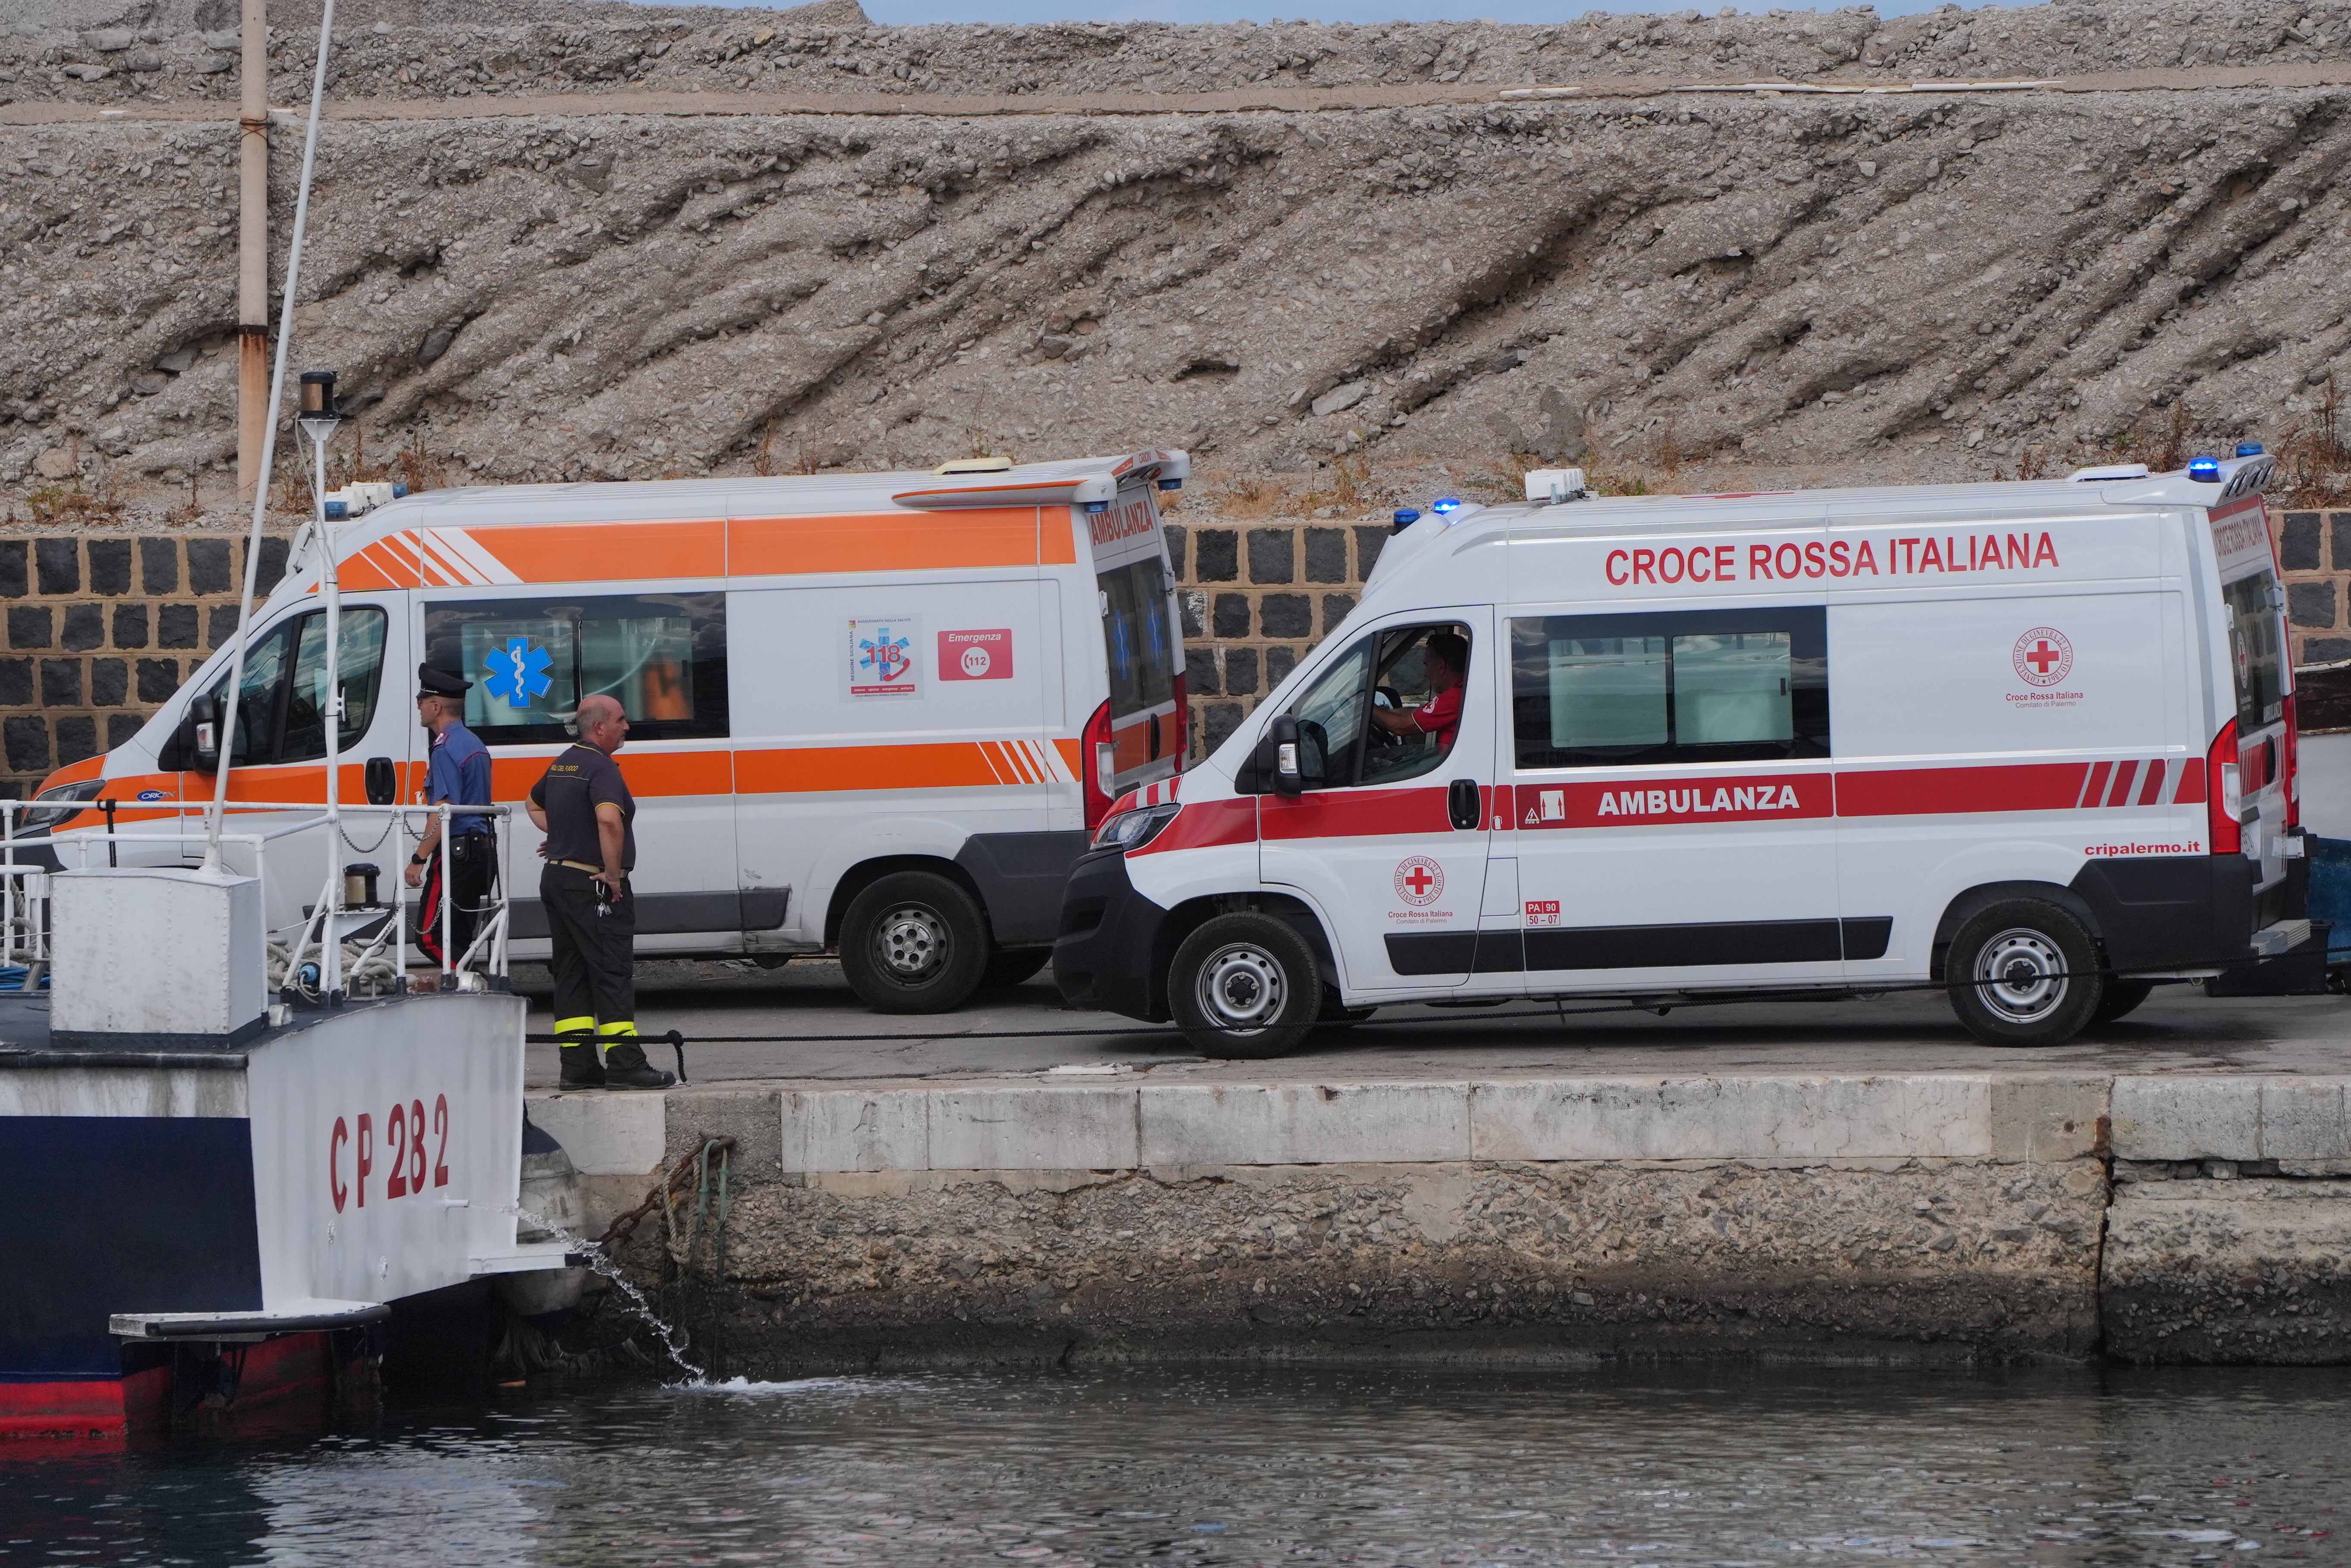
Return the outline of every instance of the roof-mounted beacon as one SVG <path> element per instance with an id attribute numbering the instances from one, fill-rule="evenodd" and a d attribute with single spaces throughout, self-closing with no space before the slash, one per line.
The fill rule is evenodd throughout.
<path id="1" fill-rule="evenodd" d="M 1584 472 L 1579 468 L 1530 470 L 1524 476 L 1525 496 L 1529 502 L 1556 504 L 1587 497 L 1589 493 Z"/>

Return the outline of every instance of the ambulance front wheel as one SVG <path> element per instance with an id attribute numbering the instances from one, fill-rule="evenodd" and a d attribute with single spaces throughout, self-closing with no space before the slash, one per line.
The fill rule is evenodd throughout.
<path id="1" fill-rule="evenodd" d="M 1262 913 L 1242 912 L 1216 917 L 1196 929 L 1179 947 L 1169 972 L 1169 1002 L 1176 1022 L 1189 1043 L 1207 1055 L 1230 1059 L 1271 1057 L 1293 1049 L 1316 1024 L 1324 992 L 1315 955 L 1304 938 L 1284 921 Z"/>
<path id="2" fill-rule="evenodd" d="M 2078 919 L 2059 906 L 2032 898 L 2001 902 L 1978 913 L 1961 927 L 1946 955 L 1945 978 L 1954 1012 L 1973 1034 L 1991 1045 L 2044 1046 L 2063 1044 L 2093 1022 L 2105 992 L 2092 939 Z"/>
<path id="3" fill-rule="evenodd" d="M 980 985 L 992 950 L 982 912 L 971 894 L 953 880 L 929 872 L 904 871 L 883 877 L 854 897 L 844 915 L 839 940 L 841 965 L 851 986 L 868 1005 L 883 1012 L 918 1013 L 944 1012 L 963 1004 Z"/>

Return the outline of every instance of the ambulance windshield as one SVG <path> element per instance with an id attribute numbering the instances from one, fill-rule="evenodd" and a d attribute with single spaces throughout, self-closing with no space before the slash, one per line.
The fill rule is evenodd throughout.
<path id="1" fill-rule="evenodd" d="M 2283 718 L 2284 681 L 2283 636 L 2280 615 L 2275 604 L 2275 578 L 2263 570 L 2223 587 L 2222 595 L 2230 614 L 2230 640 L 2241 737 Z"/>

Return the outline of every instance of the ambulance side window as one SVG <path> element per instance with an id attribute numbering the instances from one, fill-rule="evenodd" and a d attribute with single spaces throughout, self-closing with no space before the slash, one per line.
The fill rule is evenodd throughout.
<path id="1" fill-rule="evenodd" d="M 1300 771 L 1307 789 L 1318 789 L 1351 784 L 1369 699 L 1367 684 L 1374 639 L 1368 637 L 1357 642 L 1310 688 L 1291 710 L 1300 723 Z"/>
<path id="2" fill-rule="evenodd" d="M 1815 607 L 1776 609 L 1513 618 L 1511 624 L 1514 726 L 1518 766 L 1525 769 L 1826 757 L 1830 754 L 1825 611 Z"/>
<path id="3" fill-rule="evenodd" d="M 378 693 L 388 618 L 381 608 L 344 607 L 340 616 L 336 672 L 344 704 L 339 729 L 339 749 L 356 745 L 364 738 L 372 721 Z M 296 640 L 296 657 L 277 762 L 287 763 L 323 759 L 327 753 L 326 617 L 322 611 L 305 616 Z"/>
<path id="4" fill-rule="evenodd" d="M 319 760 L 325 756 L 325 611 L 313 610 L 284 621 L 255 638 L 246 649 L 231 763 L 236 767 Z M 337 675 L 345 703 L 339 738 L 343 747 L 359 745 L 371 722 L 379 692 L 387 618 L 383 609 L 351 606 L 341 612 Z M 213 689 L 216 712 L 223 711 L 226 675 Z M 166 765 L 192 766 L 194 759 L 173 753 Z"/>
<path id="5" fill-rule="evenodd" d="M 571 738 L 566 727 L 583 697 L 601 693 L 618 698 L 631 722 L 632 739 L 650 740 L 724 737 L 729 733 L 724 595 L 716 592 L 439 602 L 426 607 L 426 661 L 472 680 L 464 720 L 487 745 L 563 742 Z"/>
<path id="6" fill-rule="evenodd" d="M 1390 784 L 1422 775 L 1437 768 L 1451 748 L 1458 725 L 1462 694 L 1458 686 L 1441 693 L 1433 689 L 1426 652 L 1429 638 L 1449 636 L 1466 645 L 1468 628 L 1454 622 L 1392 628 L 1361 638 L 1315 681 L 1290 710 L 1299 722 L 1301 774 L 1307 790 Z M 1370 718 L 1374 709 L 1416 714 L 1426 707 L 1432 716 L 1398 731 Z"/>

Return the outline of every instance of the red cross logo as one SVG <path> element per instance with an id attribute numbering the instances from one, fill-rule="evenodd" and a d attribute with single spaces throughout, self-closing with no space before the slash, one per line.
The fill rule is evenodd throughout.
<path id="1" fill-rule="evenodd" d="M 2074 660 L 2073 646 L 2062 631 L 2051 627 L 2036 627 L 2024 631 L 2014 645 L 2011 657 L 2015 672 L 2027 685 L 2041 688 L 2055 685 L 2070 675 Z"/>
<path id="2" fill-rule="evenodd" d="M 1410 906 L 1423 907 L 1434 902 L 1442 893 L 1445 883 L 1445 874 L 1440 865 L 1427 857 L 1416 856 L 1407 858 L 1398 865 L 1394 877 L 1394 886 L 1398 898 Z"/>

